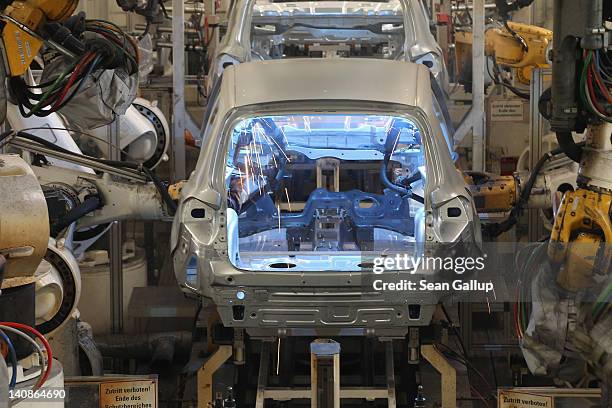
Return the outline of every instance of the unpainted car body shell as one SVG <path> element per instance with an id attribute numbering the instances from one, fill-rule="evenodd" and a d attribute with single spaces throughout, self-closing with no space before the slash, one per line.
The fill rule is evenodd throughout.
<path id="1" fill-rule="evenodd" d="M 254 7 L 257 0 L 236 0 L 231 9 L 227 25 L 227 31 L 213 55 L 207 83 L 209 90 L 222 73 L 227 65 L 261 60 L 261 56 L 254 56 L 251 49 L 251 29 L 253 22 Z M 420 57 L 431 53 L 439 63 L 439 72 L 435 74 L 442 88 L 448 91 L 448 75 L 444 61 L 442 50 L 429 30 L 429 23 L 419 0 L 399 0 L 402 7 L 405 31 L 404 42 L 400 56 L 401 61 L 415 61 Z"/>
<path id="2" fill-rule="evenodd" d="M 176 276 L 182 290 L 214 300 L 225 325 L 263 331 L 283 329 L 354 328 L 359 330 L 402 331 L 409 326 L 428 325 L 438 298 L 424 292 L 407 298 L 404 293 L 366 294 L 362 293 L 360 273 L 327 271 L 314 273 L 258 272 L 239 270 L 228 260 L 227 211 L 227 197 L 224 172 L 232 125 L 238 118 L 247 114 L 290 112 L 343 112 L 385 113 L 407 116 L 417 123 L 422 132 L 427 168 L 427 178 L 424 189 L 426 218 L 425 239 L 429 242 L 477 241 L 480 227 L 464 179 L 453 163 L 439 123 L 433 110 L 430 74 L 426 67 L 419 64 L 371 59 L 355 62 L 349 59 L 326 60 L 303 59 L 299 60 L 278 60 L 241 64 L 227 68 L 208 110 L 201 151 L 197 166 L 182 191 L 181 199 L 172 229 L 171 248 Z M 460 218 L 448 218 L 445 207 L 458 200 L 467 205 L 467 209 Z M 416 318 L 408 318 L 407 305 L 420 305 L 420 315 Z M 243 320 L 236 320 L 234 305 L 242 307 Z"/>

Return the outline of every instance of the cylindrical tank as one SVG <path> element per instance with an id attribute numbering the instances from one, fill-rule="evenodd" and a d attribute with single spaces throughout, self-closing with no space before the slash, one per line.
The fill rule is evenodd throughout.
<path id="1" fill-rule="evenodd" d="M 81 299 L 87 299 L 86 303 L 80 301 L 79 308 L 81 320 L 90 324 L 94 334 L 107 334 L 111 332 L 110 297 L 110 269 L 109 264 L 105 262 L 105 252 L 93 251 L 80 265 L 82 280 L 82 292 Z M 147 265 L 144 250 L 137 248 L 132 254 L 126 258 L 124 253 L 123 276 L 123 302 L 124 330 L 127 334 L 133 330 L 133 323 L 127 313 L 129 303 L 134 287 L 147 287 Z M 102 264 L 96 264 L 96 257 L 101 259 Z"/>
<path id="2" fill-rule="evenodd" d="M 5 280 L 3 286 L 18 286 L 32 282 L 27 280 L 32 278 L 47 249 L 49 237 L 49 225 L 47 205 L 41 186 L 29 165 L 17 155 L 0 155 L 0 219 L 0 252 L 7 260 L 4 273 Z"/>

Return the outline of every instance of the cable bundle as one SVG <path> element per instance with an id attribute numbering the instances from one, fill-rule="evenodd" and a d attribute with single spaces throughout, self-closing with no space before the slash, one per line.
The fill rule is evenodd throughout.
<path id="1" fill-rule="evenodd" d="M 597 50 L 590 50 L 583 53 L 584 60 L 580 80 L 580 97 L 582 102 L 589 112 L 605 122 L 612 123 L 612 96 L 608 87 L 612 86 L 612 62 L 605 51 Z"/>
<path id="2" fill-rule="evenodd" d="M 14 346 L 5 332 L 10 332 L 31 344 L 35 352 L 38 354 L 42 368 L 37 381 L 33 388 L 34 391 L 40 389 L 48 379 L 52 368 L 52 364 L 53 356 L 51 348 L 48 342 L 40 332 L 33 328 L 24 324 L 11 322 L 0 322 L 0 341 L 4 342 L 8 349 L 8 353 L 9 361 L 12 367 L 12 374 L 9 386 L 11 390 L 15 390 L 17 377 L 17 357 Z M 29 335 L 32 335 L 42 343 L 42 347 Z M 13 405 L 19 401 L 12 401 Z"/>
<path id="3" fill-rule="evenodd" d="M 54 78 L 38 85 L 27 85 L 22 77 L 14 77 L 10 79 L 9 84 L 13 95 L 17 100 L 21 114 L 25 117 L 36 116 L 45 117 L 63 108 L 76 96 L 90 77 L 101 70 L 123 68 L 130 76 L 138 72 L 138 45 L 135 40 L 126 34 L 117 26 L 109 22 L 98 20 L 85 20 L 85 28 L 81 36 L 87 51 L 75 60 L 69 61 L 64 58 L 66 69 Z"/>

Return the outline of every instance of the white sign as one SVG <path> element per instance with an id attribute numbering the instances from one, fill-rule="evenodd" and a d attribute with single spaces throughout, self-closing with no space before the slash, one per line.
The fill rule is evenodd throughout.
<path id="1" fill-rule="evenodd" d="M 544 396 L 531 394 L 505 390 L 500 390 L 498 394 L 498 408 L 554 408 L 554 400 L 552 396 Z"/>
<path id="2" fill-rule="evenodd" d="M 140 380 L 138 381 L 130 380 L 124 381 L 116 381 L 100 383 L 99 387 L 100 395 L 100 408 L 157 408 L 157 384 L 155 380 Z"/>
<path id="3" fill-rule="evenodd" d="M 525 121 L 524 106 L 523 101 L 519 100 L 495 100 L 491 102 L 491 120 L 499 122 L 508 122 Z"/>

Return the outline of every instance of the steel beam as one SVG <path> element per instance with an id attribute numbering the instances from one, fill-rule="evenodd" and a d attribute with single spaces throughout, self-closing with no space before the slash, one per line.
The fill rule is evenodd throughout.
<path id="1" fill-rule="evenodd" d="M 472 133 L 473 137 L 472 142 L 472 170 L 477 171 L 485 171 L 486 164 L 485 109 L 484 75 L 485 71 L 485 0 L 473 0 L 473 33 L 472 56 L 473 60 L 472 69 L 472 94 L 473 98 L 472 105 Z"/>
<path id="2" fill-rule="evenodd" d="M 185 130 L 186 118 L 185 95 L 185 17 L 184 0 L 172 0 L 172 27 L 173 31 L 172 35 L 173 49 L 172 55 L 173 61 L 173 107 L 172 120 L 173 128 L 172 147 L 173 181 L 179 181 L 185 179 L 186 174 L 185 159 Z"/>
<path id="3" fill-rule="evenodd" d="M 544 152 L 542 152 L 542 148 L 543 136 L 546 132 L 544 119 L 539 112 L 539 103 L 540 97 L 545 89 L 545 75 L 551 76 L 552 72 L 551 69 L 545 69 L 537 68 L 532 70 L 532 75 L 530 87 L 530 112 L 529 165 L 531 171 L 535 166 Z M 543 223 L 539 213 L 540 209 L 528 209 L 528 230 L 529 242 L 535 242 L 541 239 L 544 233 Z"/>
<path id="4" fill-rule="evenodd" d="M 112 333 L 117 334 L 123 331 L 124 316 L 123 315 L 123 292 L 124 294 L 123 275 L 122 226 L 120 221 L 113 222 L 108 234 L 109 238 L 110 281 L 110 301 L 111 325 Z M 119 146 L 120 132 L 120 123 L 117 117 L 114 122 L 108 126 L 109 150 L 108 154 L 110 159 L 120 161 L 121 159 L 121 152 L 114 146 Z"/>

